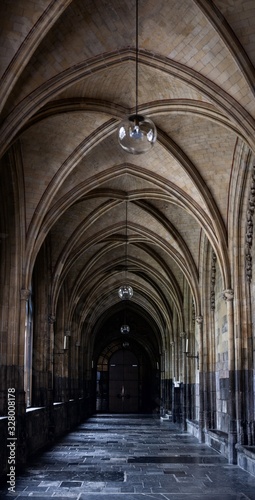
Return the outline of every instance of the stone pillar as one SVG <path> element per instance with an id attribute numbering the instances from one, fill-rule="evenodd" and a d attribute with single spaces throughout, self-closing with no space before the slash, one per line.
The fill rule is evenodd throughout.
<path id="1" fill-rule="evenodd" d="M 203 354 L 204 356 L 203 349 L 203 316 L 196 316 L 196 322 L 198 326 L 199 348 L 198 357 L 199 355 L 199 432 L 199 440 L 201 443 L 204 442 L 204 369 Z"/>
<path id="2" fill-rule="evenodd" d="M 228 331 L 228 358 L 229 380 L 229 398 L 228 402 L 229 412 L 229 422 L 228 445 L 228 459 L 230 464 L 237 464 L 237 455 L 235 447 L 237 440 L 236 412 L 235 387 L 235 350 L 234 327 L 234 320 L 233 305 L 234 293 L 232 289 L 228 289 L 223 292 L 223 298 L 227 303 Z"/>
<path id="3" fill-rule="evenodd" d="M 183 383 L 181 387 L 181 401 L 182 411 L 181 410 L 182 417 L 182 421 L 181 423 L 183 431 L 187 429 L 186 417 L 187 419 L 187 363 L 185 351 L 186 347 L 186 340 L 187 336 L 186 332 L 182 332 L 180 333 L 181 343 L 181 350 L 180 354 L 182 357 L 182 365 Z"/>
<path id="4" fill-rule="evenodd" d="M 49 315 L 48 318 L 49 329 L 48 348 L 48 389 L 52 390 L 53 388 L 53 368 L 54 348 L 54 324 L 56 319 L 54 315 Z"/>
<path id="5" fill-rule="evenodd" d="M 21 301 L 25 303 L 25 307 L 21 306 L 22 313 L 23 315 L 23 309 L 25 309 L 24 330 L 24 346 L 21 347 L 24 348 L 24 387 L 26 403 L 27 408 L 31 406 L 32 392 L 32 354 L 33 342 L 32 344 L 33 337 L 33 333 L 31 323 L 32 318 L 31 316 L 29 300 L 31 296 L 30 290 L 21 289 Z M 23 325 L 23 318 L 21 323 Z"/>
<path id="6" fill-rule="evenodd" d="M 54 419 L 53 396 L 53 375 L 54 343 L 54 324 L 56 319 L 54 315 L 50 314 L 48 317 L 48 323 L 49 327 L 48 334 L 48 347 L 47 352 L 48 362 L 47 361 L 48 368 L 48 387 L 47 402 L 48 424 L 48 438 L 49 442 L 53 442 L 55 437 L 55 424 Z"/>
<path id="7" fill-rule="evenodd" d="M 16 389 L 16 418 L 18 451 L 17 458 L 18 465 L 21 466 L 26 463 L 27 448 L 26 441 L 26 394 L 24 388 L 26 389 L 25 383 L 27 383 L 26 376 L 27 378 L 27 370 L 29 367 L 24 366 L 25 360 L 25 339 L 26 335 L 25 331 L 27 327 L 28 301 L 31 293 L 29 289 L 21 289 L 20 294 L 20 317 L 18 355 L 18 365 L 16 368 L 18 378 L 13 382 Z"/>
<path id="8" fill-rule="evenodd" d="M 172 391 L 171 384 L 171 375 L 170 371 L 171 365 L 170 355 L 171 357 L 170 345 L 166 346 L 165 357 L 165 383 L 164 402 L 165 400 L 164 406 L 166 411 L 170 409 L 171 407 L 171 402 L 170 404 L 171 398 L 171 389 Z"/>
<path id="9" fill-rule="evenodd" d="M 170 400 L 171 399 L 170 409 L 172 413 L 173 416 L 174 412 L 174 389 L 175 373 L 175 345 L 174 341 L 172 341 L 170 342 L 171 354 L 170 361 L 172 368 L 171 375 L 172 383 L 170 388 L 171 392 Z"/>
<path id="10" fill-rule="evenodd" d="M 75 356 L 76 374 L 76 382 L 75 395 L 75 399 L 79 400 L 80 396 L 79 380 L 80 372 L 80 364 L 79 353 L 80 349 L 79 348 L 80 346 L 75 342 L 74 348 L 75 352 Z"/>
<path id="11" fill-rule="evenodd" d="M 161 355 L 161 361 L 160 365 L 161 369 L 160 386 L 160 416 L 164 416 L 165 414 L 165 380 L 166 376 L 165 365 L 165 351 L 163 351 Z"/>
<path id="12" fill-rule="evenodd" d="M 21 289 L 20 294 L 20 333 L 19 337 L 18 356 L 18 366 L 23 370 L 24 365 L 25 347 L 26 332 L 28 317 L 28 303 L 30 296 L 31 293 L 29 289 Z M 22 385 L 24 387 L 23 382 Z"/>
<path id="13" fill-rule="evenodd" d="M 69 330 L 65 330 L 64 333 L 64 355 L 63 359 L 62 378 L 63 397 L 63 401 L 67 402 L 71 398 L 73 398 L 72 390 L 73 384 L 73 374 L 71 354 L 72 354 L 70 349 L 71 345 L 71 331 Z"/>

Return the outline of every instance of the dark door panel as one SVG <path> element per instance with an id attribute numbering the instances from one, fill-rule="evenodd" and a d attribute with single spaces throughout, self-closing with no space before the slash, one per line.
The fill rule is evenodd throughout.
<path id="1" fill-rule="evenodd" d="M 139 373 L 138 360 L 133 352 L 125 350 L 118 350 L 111 356 L 109 363 L 109 412 L 128 413 L 137 413 L 139 409 L 139 396 L 138 389 Z"/>

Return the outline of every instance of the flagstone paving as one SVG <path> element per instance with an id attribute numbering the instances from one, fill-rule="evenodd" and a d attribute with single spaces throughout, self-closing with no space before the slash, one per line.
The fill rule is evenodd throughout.
<path id="1" fill-rule="evenodd" d="M 147 499 L 172 500 L 255 500 L 255 477 L 244 471 L 235 465 L 229 465 L 226 459 L 208 446 L 198 443 L 197 439 L 186 432 L 182 432 L 174 423 L 148 415 L 96 415 L 65 436 L 52 447 L 28 463 L 26 469 L 16 478 L 15 493 L 9 493 L 5 483 L 0 493 L 0 499 L 9 498 L 15 499 L 32 498 L 44 500 L 48 498 L 86 500 L 143 500 Z"/>

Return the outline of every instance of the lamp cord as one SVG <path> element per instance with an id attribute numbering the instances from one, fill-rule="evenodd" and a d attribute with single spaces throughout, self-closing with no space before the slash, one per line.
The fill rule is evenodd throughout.
<path id="1" fill-rule="evenodd" d="M 138 1 L 140 0 L 136 0 L 136 116 L 138 113 Z"/>
<path id="2" fill-rule="evenodd" d="M 127 281 L 127 262 L 128 258 L 127 243 L 127 238 L 128 234 L 127 227 L 127 200 L 126 203 L 126 244 L 125 259 L 126 263 L 125 261 L 125 274 L 126 272 L 125 278 L 126 283 Z"/>
<path id="3" fill-rule="evenodd" d="M 125 286 L 127 286 L 127 274 L 128 256 L 128 251 L 127 247 L 128 241 L 128 235 L 127 220 L 127 216 L 128 212 L 127 203 L 128 203 L 126 199 L 126 236 L 125 259 L 126 260 L 125 267 Z M 126 302 L 128 301 L 125 301 L 124 308 L 124 325 L 126 325 L 127 317 L 127 306 Z"/>

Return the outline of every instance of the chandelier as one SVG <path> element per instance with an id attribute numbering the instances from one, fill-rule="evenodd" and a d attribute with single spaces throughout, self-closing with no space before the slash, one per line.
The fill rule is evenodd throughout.
<path id="1" fill-rule="evenodd" d="M 136 72 L 135 83 L 136 87 L 135 92 L 136 97 L 135 108 L 135 114 L 128 117 L 120 123 L 118 130 L 118 140 L 120 145 L 126 152 L 134 154 L 141 154 L 150 150 L 156 141 L 157 135 L 157 130 L 152 120 L 138 113 L 138 0 L 136 0 Z"/>

